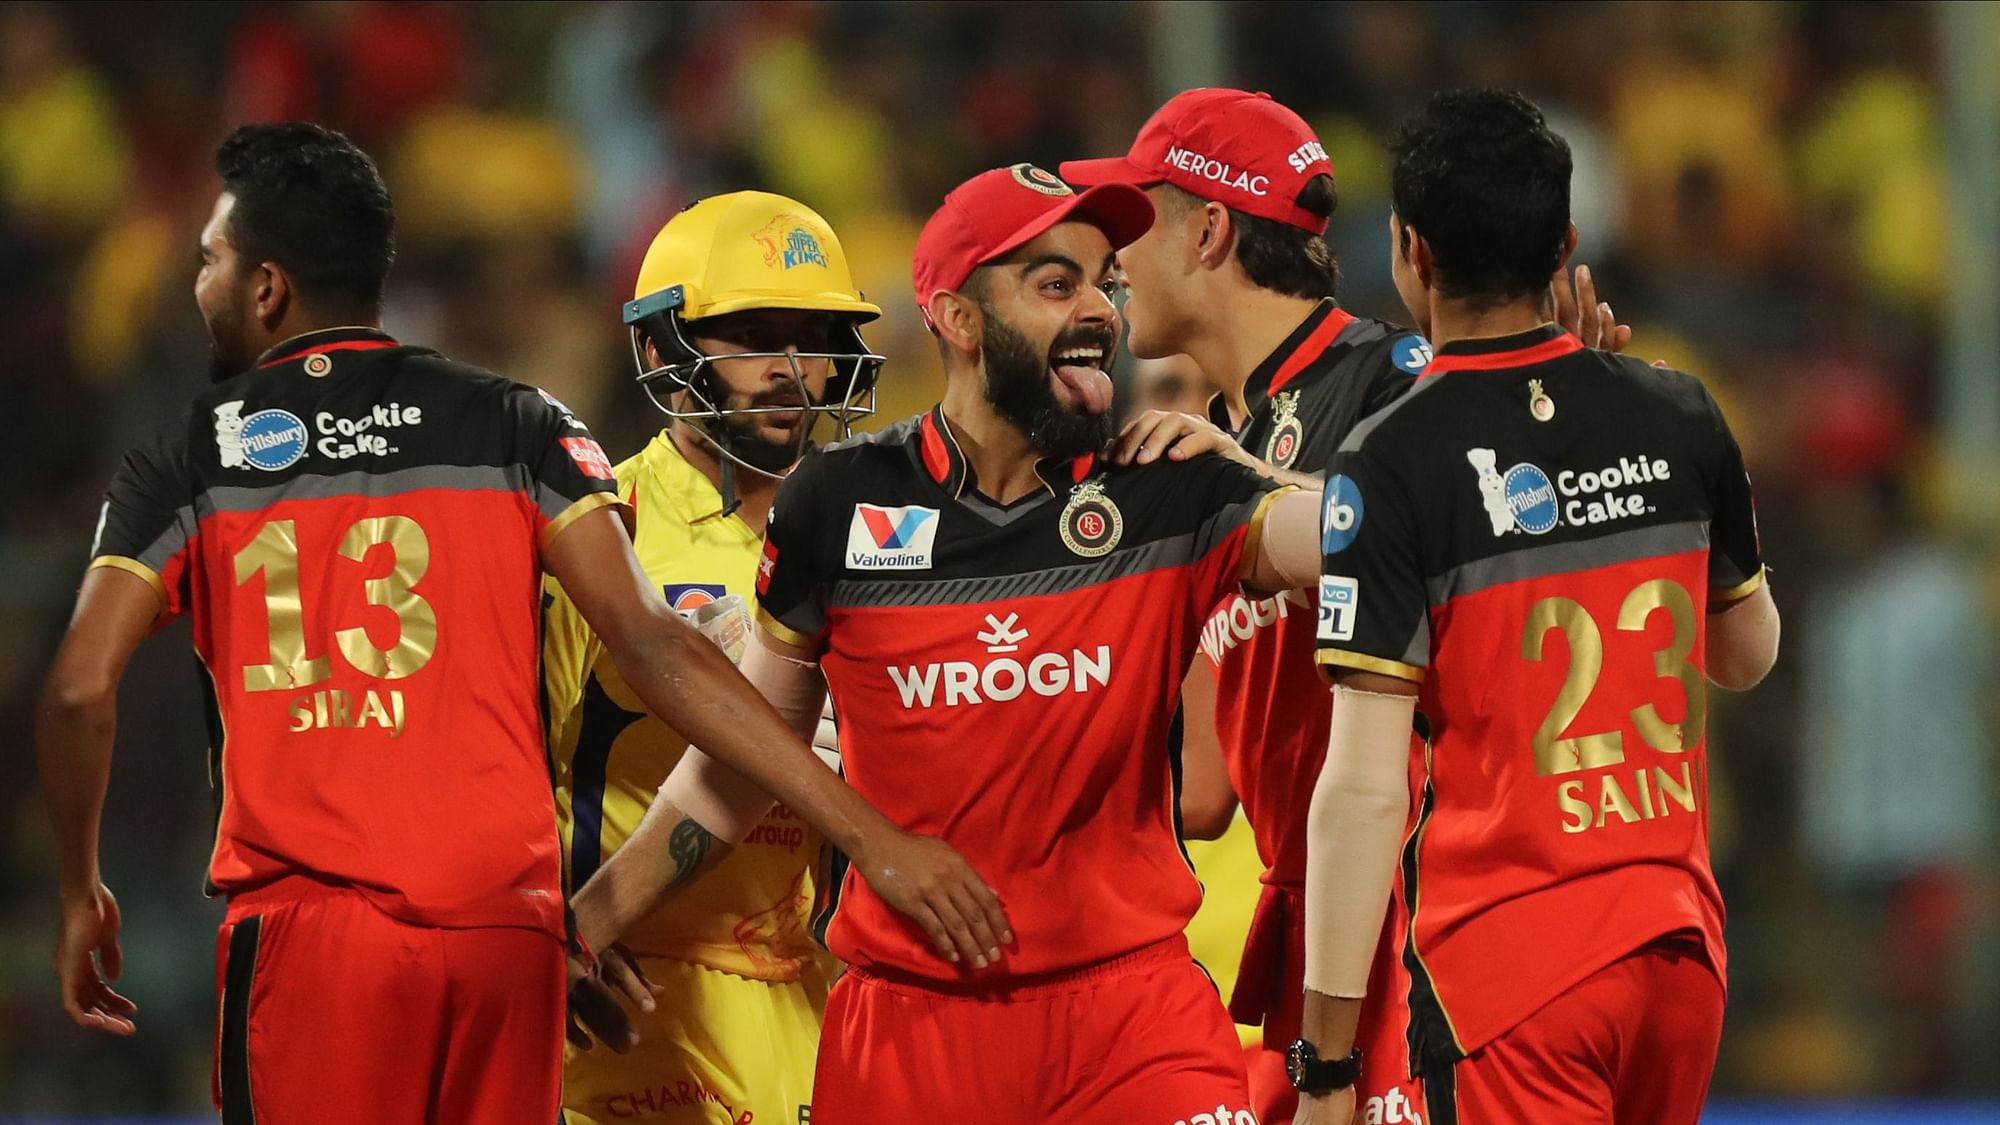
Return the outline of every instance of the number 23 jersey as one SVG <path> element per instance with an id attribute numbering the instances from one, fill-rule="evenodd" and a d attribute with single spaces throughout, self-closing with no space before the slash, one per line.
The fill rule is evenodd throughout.
<path id="1" fill-rule="evenodd" d="M 162 619 L 189 611 L 211 698 L 210 776 L 220 804 L 208 889 L 233 894 L 293 874 L 354 886 L 388 914 L 413 923 L 453 927 L 504 925 L 563 932 L 561 865 L 538 692 L 541 550 L 581 514 L 616 503 L 611 466 L 583 424 L 549 396 L 361 328 L 309 334 L 278 346 L 249 371 L 197 397 L 177 429 L 128 455 L 109 489 L 91 566 L 120 568 L 148 580 L 163 597 Z"/>
<path id="2" fill-rule="evenodd" d="M 1754 591 L 1763 574 L 1747 477 L 1735 442 L 1709 394 L 1692 377 L 1594 351 L 1550 325 L 1510 337 L 1449 343 L 1407 396 L 1359 425 L 1330 466 L 1323 511 L 1318 661 L 1420 682 L 1419 713 L 1431 732 L 1416 828 L 1403 853 L 1400 890 L 1411 912 L 1412 1036 L 1431 1058 L 1468 1054 L 1596 970 L 1668 933 L 1693 932 L 1721 976 L 1723 906 L 1709 865 L 1704 650 L 1708 612 Z"/>

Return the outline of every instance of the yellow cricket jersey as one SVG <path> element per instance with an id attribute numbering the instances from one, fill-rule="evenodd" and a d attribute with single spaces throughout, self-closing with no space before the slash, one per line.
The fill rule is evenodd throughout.
<path id="1" fill-rule="evenodd" d="M 647 711 L 622 680 L 608 654 L 558 585 L 551 579 L 544 645 L 544 677 L 557 773 L 557 807 L 571 887 L 579 887 L 636 828 L 660 785 L 686 751 L 687 741 Z M 622 942 L 639 954 L 682 960 L 761 981 L 793 981 L 818 949 L 809 934 L 813 869 L 822 847 L 816 832 L 779 806 L 738 847 L 624 935 Z M 752 604 L 762 538 L 738 517 L 721 517 L 718 489 L 682 456 L 664 431 L 635 456 L 616 467 L 617 493 L 634 509 L 636 555 L 648 576 L 661 586 L 667 601 L 684 614 L 733 592 Z"/>

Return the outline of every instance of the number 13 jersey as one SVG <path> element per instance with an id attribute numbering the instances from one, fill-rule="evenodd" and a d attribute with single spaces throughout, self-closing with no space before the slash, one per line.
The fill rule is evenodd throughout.
<path id="1" fill-rule="evenodd" d="M 1412 1044 L 1421 1058 L 1445 1062 L 1475 1050 L 1593 972 L 1667 934 L 1694 934 L 1721 977 L 1723 905 L 1710 867 L 1704 676 L 1707 613 L 1755 591 L 1763 576 L 1748 481 L 1738 448 L 1713 400 L 1693 378 L 1587 348 L 1551 325 L 1515 336 L 1447 344 L 1407 396 L 1359 425 L 1330 466 L 1322 522 L 1323 569 L 1316 642 L 1322 668 L 1356 668 L 1420 682 L 1419 713 L 1430 734 L 1414 830 L 1404 847 L 1399 885 L 1411 918 L 1407 957 L 1411 1010 Z"/>
<path id="2" fill-rule="evenodd" d="M 163 597 L 162 619 L 189 611 L 210 697 L 210 774 L 220 809 L 207 889 L 228 895 L 295 874 L 352 886 L 392 917 L 434 927 L 517 926 L 563 932 L 561 866 L 538 689 L 541 550 L 579 515 L 616 502 L 611 466 L 585 427 L 550 396 L 363 329 L 338 329 L 301 336 L 264 355 L 255 368 L 197 397 L 178 428 L 128 455 L 110 487 L 90 565 L 117 567 L 147 579 Z"/>

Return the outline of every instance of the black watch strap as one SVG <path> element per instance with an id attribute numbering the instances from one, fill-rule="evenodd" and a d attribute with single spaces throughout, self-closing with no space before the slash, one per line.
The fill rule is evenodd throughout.
<path id="1" fill-rule="evenodd" d="M 1302 1038 L 1291 1043 L 1286 1056 L 1287 1075 L 1295 1089 L 1306 1094 L 1323 1094 L 1351 1087 L 1361 1075 L 1362 1053 L 1358 1047 L 1344 1058 L 1336 1060 L 1319 1059 L 1315 1046 Z"/>

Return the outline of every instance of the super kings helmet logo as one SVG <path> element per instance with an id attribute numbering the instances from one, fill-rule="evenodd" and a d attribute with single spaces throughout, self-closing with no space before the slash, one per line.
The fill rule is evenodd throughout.
<path id="1" fill-rule="evenodd" d="M 751 236 L 763 249 L 765 266 L 780 266 L 787 271 L 802 264 L 810 264 L 825 268 L 829 267 L 829 260 L 818 238 L 807 226 L 804 218 L 793 214 L 781 214 Z"/>

